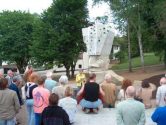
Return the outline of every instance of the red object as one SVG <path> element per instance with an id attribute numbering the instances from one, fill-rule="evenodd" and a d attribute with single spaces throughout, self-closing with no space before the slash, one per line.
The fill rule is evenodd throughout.
<path id="1" fill-rule="evenodd" d="M 76 97 L 77 103 L 78 105 L 80 102 L 84 97 L 85 93 L 84 92 L 82 93 L 78 96 Z M 102 95 L 101 94 L 100 92 L 99 95 L 99 100 L 100 98 L 103 104 L 104 102 L 104 100 Z"/>

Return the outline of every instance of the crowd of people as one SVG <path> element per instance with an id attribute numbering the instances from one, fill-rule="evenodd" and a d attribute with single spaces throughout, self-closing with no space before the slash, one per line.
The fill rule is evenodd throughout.
<path id="1" fill-rule="evenodd" d="M 104 79 L 102 83 L 96 83 L 96 73 L 90 73 L 87 78 L 82 69 L 81 68 L 76 76 L 76 84 L 77 88 L 75 91 L 69 83 L 68 78 L 65 74 L 60 77 L 58 82 L 52 79 L 52 72 L 47 72 L 46 76 L 42 76 L 35 72 L 34 72 L 32 67 L 28 66 L 23 78 L 18 75 L 14 75 L 14 74 L 10 69 L 7 73 L 7 75 L 5 78 L 1 72 L 0 79 L 0 125 L 15 125 L 17 120 L 16 119 L 16 115 L 21 107 L 21 105 L 25 104 L 27 113 L 28 121 L 27 125 L 69 125 L 75 123 L 75 117 L 78 109 L 78 105 L 82 107 L 82 111 L 87 114 L 92 113 L 101 113 L 98 111 L 102 108 L 117 108 L 117 113 L 116 117 L 117 121 L 117 125 L 144 125 L 146 121 L 145 110 L 146 109 L 154 107 L 151 102 L 152 96 L 154 89 L 147 81 L 143 81 L 140 88 L 135 88 L 132 83 L 132 81 L 128 79 L 124 79 L 121 86 L 121 88 L 119 91 L 117 85 L 112 82 L 112 77 L 110 74 L 106 74 Z M 165 120 L 166 113 L 166 78 L 162 77 L 160 81 L 160 87 L 158 87 L 156 97 L 156 109 L 152 115 L 151 119 L 159 125 L 166 125 L 166 118 Z M 25 80 L 25 84 L 21 83 Z"/>

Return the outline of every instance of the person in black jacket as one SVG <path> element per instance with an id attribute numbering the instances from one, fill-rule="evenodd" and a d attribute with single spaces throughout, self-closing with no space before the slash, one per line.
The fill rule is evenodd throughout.
<path id="1" fill-rule="evenodd" d="M 9 89 L 10 89 L 16 92 L 19 100 L 20 105 L 23 105 L 22 99 L 20 93 L 19 88 L 18 87 L 20 83 L 20 79 L 16 76 L 14 76 L 13 79 L 12 83 L 9 85 Z"/>
<path id="2" fill-rule="evenodd" d="M 42 120 L 41 125 L 70 125 L 69 117 L 63 108 L 62 110 L 62 107 L 59 107 L 58 104 L 59 98 L 57 94 L 53 93 L 52 93 L 49 98 L 49 106 L 45 108 L 43 112 L 42 113 L 42 118 L 41 118 Z"/>

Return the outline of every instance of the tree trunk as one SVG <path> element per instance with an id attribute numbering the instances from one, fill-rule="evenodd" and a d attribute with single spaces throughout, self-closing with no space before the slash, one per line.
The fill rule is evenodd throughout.
<path id="1" fill-rule="evenodd" d="M 145 71 L 144 58 L 143 48 L 142 43 L 142 36 L 140 31 L 139 29 L 137 35 L 139 46 L 140 51 L 141 63 L 143 71 Z M 140 27 L 140 26 L 139 25 L 139 27 Z"/>
<path id="2" fill-rule="evenodd" d="M 64 64 L 64 65 L 66 69 L 66 75 L 69 79 L 70 77 L 70 66 L 68 64 Z"/>
<path id="3" fill-rule="evenodd" d="M 130 34 L 130 25 L 128 19 L 127 20 L 128 24 L 127 25 L 127 33 L 128 47 L 128 56 L 129 68 L 129 72 L 132 72 L 132 66 L 131 53 L 131 47 Z"/>
<path id="4" fill-rule="evenodd" d="M 24 70 L 23 66 L 17 64 L 17 68 L 18 68 L 20 74 L 24 74 L 25 68 Z"/>
<path id="5" fill-rule="evenodd" d="M 28 61 L 22 60 L 20 60 L 16 62 L 16 64 L 20 74 L 24 74 L 26 66 L 28 65 Z"/>
<path id="6" fill-rule="evenodd" d="M 141 26 L 141 21 L 140 12 L 139 3 L 138 6 L 138 26 L 137 35 L 140 52 L 141 61 L 142 69 L 144 71 L 145 71 L 144 58 L 143 47 L 142 43 L 142 39 Z"/>
<path id="7" fill-rule="evenodd" d="M 164 63 L 166 69 L 166 49 L 164 52 Z"/>
<path id="8" fill-rule="evenodd" d="M 74 75 L 76 63 L 74 61 L 71 67 L 71 78 L 74 78 Z"/>

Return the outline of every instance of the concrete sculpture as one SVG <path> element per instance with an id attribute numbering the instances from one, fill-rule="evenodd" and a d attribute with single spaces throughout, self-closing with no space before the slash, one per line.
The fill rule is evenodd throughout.
<path id="1" fill-rule="evenodd" d="M 114 33 L 111 30 L 111 26 L 108 24 L 102 24 L 98 22 L 97 21 L 94 25 L 89 27 L 85 28 L 82 29 L 83 39 L 86 44 L 87 48 L 87 54 L 89 57 L 89 68 L 100 68 L 100 70 L 103 69 L 103 70 L 108 69 L 109 63 L 109 57 L 112 47 L 114 37 Z"/>

